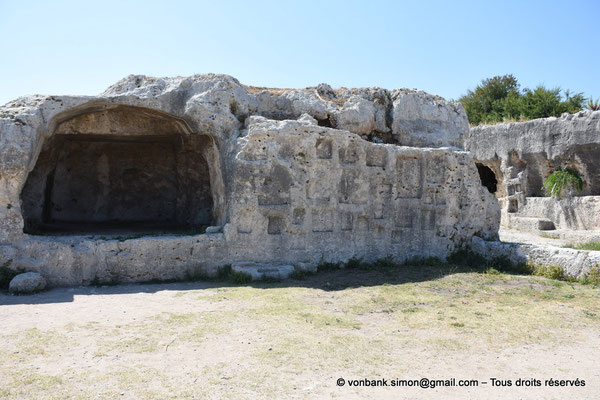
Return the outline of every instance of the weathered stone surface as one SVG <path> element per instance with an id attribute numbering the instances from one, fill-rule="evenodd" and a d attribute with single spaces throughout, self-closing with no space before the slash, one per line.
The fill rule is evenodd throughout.
<path id="1" fill-rule="evenodd" d="M 10 281 L 9 285 L 9 289 L 10 293 L 15 294 L 29 294 L 41 291 L 46 288 L 46 281 L 44 277 L 40 274 L 36 272 L 26 272 L 28 273 L 23 273 L 16 276 Z"/>
<path id="2" fill-rule="evenodd" d="M 600 196 L 573 196 L 575 197 L 557 199 L 549 197 L 527 197 L 519 210 L 518 215 L 526 217 L 543 218 L 552 221 L 558 229 L 581 230 L 593 230 L 600 231 Z"/>
<path id="3" fill-rule="evenodd" d="M 442 257 L 462 241 L 474 234 L 494 238 L 499 216 L 492 197 L 477 181 L 476 169 L 466 153 L 440 149 L 421 149 L 369 143 L 355 135 L 328 128 L 303 125 L 295 121 L 275 121 L 260 117 L 251 117 L 248 130 L 237 142 L 234 159 L 227 163 L 234 166 L 233 176 L 248 173 L 242 182 L 237 182 L 230 197 L 232 223 L 238 227 L 238 232 L 256 245 L 257 250 L 284 260 L 294 252 L 315 254 L 327 248 L 325 257 L 339 260 L 362 254 L 370 258 L 378 258 L 389 252 L 394 255 L 401 248 L 404 255 L 428 254 Z M 280 148 L 290 142 L 295 143 L 295 153 L 283 161 L 280 157 Z M 395 215 L 409 211 L 412 219 L 410 224 L 399 222 Z M 275 199 L 270 205 L 260 198 L 265 193 L 271 193 L 264 198 Z M 346 150 L 352 148 L 354 156 L 348 159 Z M 284 180 L 276 168 L 286 172 Z"/>
<path id="4" fill-rule="evenodd" d="M 286 279 L 295 271 L 295 267 L 292 265 L 275 265 L 271 264 L 263 265 L 251 262 L 239 262 L 232 264 L 232 271 L 248 274 L 253 280 L 276 279 Z"/>
<path id="5" fill-rule="evenodd" d="M 333 89 L 328 85 L 321 84 L 315 89 L 306 89 L 302 91 L 275 89 L 254 90 L 258 106 L 257 114 L 274 119 L 296 119 L 301 113 L 306 113 L 318 120 L 320 125 L 346 130 L 374 141 L 379 140 L 384 142 L 410 146 L 427 147 L 438 147 L 449 146 L 463 148 L 463 136 L 468 132 L 468 123 L 465 111 L 460 103 L 447 102 L 441 97 L 431 95 L 422 91 L 403 89 L 391 91 L 379 88 Z"/>
<path id="6" fill-rule="evenodd" d="M 465 111 L 461 103 L 453 103 L 447 102 L 438 96 L 431 95 L 422 91 L 400 89 L 392 91 L 393 107 L 393 116 L 392 131 L 397 143 L 401 145 L 422 147 L 427 146 L 433 147 L 450 146 L 462 148 L 464 135 L 468 134 L 469 126 Z"/>
<path id="7" fill-rule="evenodd" d="M 11 260 L 9 264 L 10 268 L 16 271 L 23 271 L 36 272 L 40 271 L 42 264 L 39 260 L 33 258 L 15 257 L 9 259 Z"/>
<path id="8" fill-rule="evenodd" d="M 363 135 L 367 135 L 374 131 L 387 131 L 390 129 L 385 126 L 385 120 L 377 128 L 375 122 L 376 109 L 373 103 L 359 96 L 353 95 L 334 113 L 334 124 L 337 128 L 346 130 Z"/>
<path id="9" fill-rule="evenodd" d="M 546 231 L 549 230 L 555 230 L 556 228 L 552 221 L 544 218 L 528 217 L 519 216 L 511 214 L 508 214 L 507 216 L 509 220 L 508 224 L 512 227 L 520 230 L 536 232 L 542 230 Z"/>
<path id="10" fill-rule="evenodd" d="M 487 238 L 496 238 L 500 211 L 492 195 L 481 185 L 470 154 L 450 148 L 397 147 L 393 128 L 395 118 L 413 144 L 429 147 L 453 145 L 465 115 L 462 110 L 422 92 L 411 92 L 410 103 L 382 88 L 334 89 L 325 86 L 296 90 L 246 87 L 230 76 L 211 74 L 171 78 L 127 77 L 96 97 L 34 96 L 18 99 L 0 108 L 0 251 L 7 256 L 33 259 L 50 285 L 73 285 L 119 281 L 124 282 L 185 278 L 216 274 L 218 267 L 242 261 L 268 265 L 302 265 L 311 270 L 321 261 L 344 261 L 352 257 L 363 257 L 366 261 L 389 256 L 399 261 L 415 256 L 446 256 L 476 235 Z M 147 223 L 143 218 L 177 224 L 148 232 L 126 230 L 135 224 Z M 51 229 L 63 229 L 79 225 L 80 230 L 59 235 Z M 203 235 L 188 227 L 211 225 Z M 55 144 L 75 140 L 79 149 Z M 93 223 L 102 222 L 104 231 L 95 230 Z M 35 222 L 24 233 L 24 220 Z M 414 111 L 420 116 L 416 120 L 406 113 Z M 148 143 L 171 143 L 162 147 Z M 120 231 L 111 230 L 116 223 Z"/>
<path id="11" fill-rule="evenodd" d="M 216 233 L 220 233 L 222 231 L 222 227 L 220 226 L 210 226 L 206 228 L 205 233 L 212 234 Z"/>
<path id="12" fill-rule="evenodd" d="M 542 188 L 543 181 L 554 169 L 567 165 L 576 169 L 586 183 L 582 195 L 600 195 L 600 157 L 600 112 L 581 111 L 576 114 L 566 114 L 559 118 L 554 117 L 523 122 L 473 127 L 465 138 L 465 148 L 473 154 L 475 159 L 493 169 L 503 183 L 505 193 L 510 195 L 517 191 L 523 193 L 526 197 L 543 195 Z"/>
<path id="13" fill-rule="evenodd" d="M 506 257 L 516 263 L 531 263 L 535 265 L 556 266 L 560 266 L 566 275 L 575 278 L 580 278 L 587 274 L 593 268 L 600 265 L 600 251 L 586 251 L 533 244 L 513 243 L 508 243 L 497 241 L 487 241 L 477 237 L 473 237 L 471 245 L 471 249 L 477 253 L 482 255 L 489 259 L 497 257 Z"/>
<path id="14" fill-rule="evenodd" d="M 504 123 L 487 126 L 483 125 L 472 128 L 465 138 L 465 148 L 474 154 L 475 158 L 479 160 L 490 160 L 499 157 L 505 159 L 511 152 L 516 152 L 519 156 L 527 154 L 545 154 L 546 160 L 557 160 L 568 155 L 573 155 L 582 150 L 581 146 L 600 144 L 600 138 L 597 134 L 600 130 L 600 112 L 584 111 L 573 114 L 566 113 L 558 118 L 554 117 L 538 119 L 524 122 Z"/>
<path id="15" fill-rule="evenodd" d="M 596 229 L 600 226 L 595 215 L 598 209 L 595 200 L 586 200 L 585 196 L 600 196 L 600 112 L 581 111 L 576 114 L 565 114 L 559 118 L 554 117 L 517 123 L 511 123 L 473 127 L 465 138 L 465 148 L 472 153 L 477 162 L 487 167 L 493 172 L 498 183 L 498 197 L 503 198 L 503 224 L 510 227 L 509 213 L 524 217 L 545 218 L 550 219 L 557 227 L 567 229 Z M 554 170 L 566 166 L 575 169 L 585 182 L 583 191 L 570 199 L 565 197 L 559 199 L 547 198 L 541 199 L 545 194 L 542 188 L 543 182 Z"/>

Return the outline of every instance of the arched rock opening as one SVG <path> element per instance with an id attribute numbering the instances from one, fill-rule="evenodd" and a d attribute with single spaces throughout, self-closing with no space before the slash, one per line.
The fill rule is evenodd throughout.
<path id="1" fill-rule="evenodd" d="M 480 163 L 476 163 L 477 168 L 480 178 L 482 185 L 486 187 L 490 193 L 496 193 L 498 189 L 498 182 L 496 177 L 492 169 Z"/>
<path id="2" fill-rule="evenodd" d="M 218 154 L 212 138 L 205 135 L 192 134 L 183 121 L 160 112 L 137 107 L 109 105 L 92 109 L 67 118 L 58 123 L 51 137 L 44 143 L 35 166 L 29 175 L 21 194 L 25 233 L 123 233 L 200 232 L 205 227 L 216 223 L 222 212 L 218 207 L 224 202 L 218 197 L 223 195 Z"/>

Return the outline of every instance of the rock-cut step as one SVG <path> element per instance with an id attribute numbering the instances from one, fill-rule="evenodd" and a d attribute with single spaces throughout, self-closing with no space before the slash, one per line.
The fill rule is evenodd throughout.
<path id="1" fill-rule="evenodd" d="M 232 264 L 232 271 L 237 272 L 246 273 L 252 277 L 252 280 L 275 279 L 286 279 L 293 273 L 295 269 L 293 265 L 286 264 L 282 265 L 262 264 L 251 262 L 237 262 Z"/>
<path id="2" fill-rule="evenodd" d="M 510 227 L 523 230 L 530 231 L 534 232 L 539 230 L 546 231 L 555 230 L 556 228 L 553 221 L 544 218 L 526 217 L 513 216 L 509 216 L 509 223 Z"/>

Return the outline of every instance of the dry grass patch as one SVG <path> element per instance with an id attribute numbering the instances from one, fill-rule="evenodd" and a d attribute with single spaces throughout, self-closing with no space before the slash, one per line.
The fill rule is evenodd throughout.
<path id="1" fill-rule="evenodd" d="M 24 306 L 3 306 L 4 317 L 21 318 L 22 329 L 0 336 L 4 344 L 0 351 L 0 398 L 165 398 L 284 398 L 291 393 L 298 398 L 346 398 L 335 386 L 336 377 L 406 376 L 429 366 L 435 368 L 442 359 L 447 363 L 471 357 L 483 358 L 493 363 L 505 349 L 535 348 L 527 358 L 543 357 L 539 349 L 560 349 L 594 339 L 584 334 L 597 328 L 600 321 L 600 289 L 575 282 L 561 282 L 539 277 L 489 273 L 442 271 L 421 266 L 394 268 L 385 271 L 337 270 L 321 273 L 302 280 L 276 283 L 255 283 L 244 286 L 215 283 L 183 290 L 176 285 L 156 285 L 156 292 L 77 296 L 74 302 L 56 303 L 43 314 L 53 329 L 38 329 L 39 317 L 36 313 L 23 314 Z M 101 318 L 88 313 L 95 307 L 105 307 Z M 61 321 L 59 317 L 76 313 L 77 321 Z M 593 349 L 582 347 L 582 354 L 588 354 Z M 465 364 L 453 367 L 461 371 Z"/>

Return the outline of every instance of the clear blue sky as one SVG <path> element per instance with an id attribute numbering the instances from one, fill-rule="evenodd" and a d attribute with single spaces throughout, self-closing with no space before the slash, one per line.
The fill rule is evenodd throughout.
<path id="1" fill-rule="evenodd" d="M 335 87 L 381 86 L 387 88 L 418 88 L 449 98 L 457 98 L 484 78 L 512 72 L 525 88 L 540 84 L 567 89 L 596 97 L 600 97 L 600 40 L 600 0 L 538 1 L 375 1 L 251 1 L 111 1 L 55 1 L 0 0 L 0 104 L 25 94 L 96 94 L 128 74 L 171 76 L 215 72 L 233 75 L 245 84 L 275 87 L 304 87 L 326 82 Z"/>

